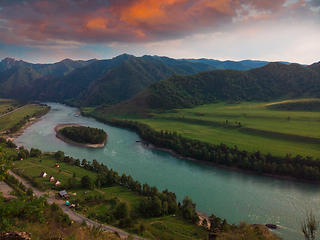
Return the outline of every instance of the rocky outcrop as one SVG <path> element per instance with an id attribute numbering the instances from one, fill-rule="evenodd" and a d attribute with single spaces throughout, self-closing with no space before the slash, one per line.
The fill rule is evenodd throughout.
<path id="1" fill-rule="evenodd" d="M 0 239 L 7 240 L 31 240 L 31 233 L 25 232 L 19 232 L 13 231 L 15 232 L 1 232 L 0 235 Z"/>

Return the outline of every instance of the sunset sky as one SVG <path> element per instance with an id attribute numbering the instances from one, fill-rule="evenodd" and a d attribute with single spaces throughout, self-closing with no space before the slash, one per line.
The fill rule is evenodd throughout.
<path id="1" fill-rule="evenodd" d="M 167 56 L 174 58 L 206 58 L 222 60 L 242 60 L 247 59 L 273 61 L 285 61 L 309 64 L 320 61 L 320 0 L 0 0 L 0 60 L 10 57 L 36 63 L 46 63 L 59 61 L 65 58 L 77 59 L 108 59 L 123 53 L 132 54 L 136 56 L 149 55 Z"/>

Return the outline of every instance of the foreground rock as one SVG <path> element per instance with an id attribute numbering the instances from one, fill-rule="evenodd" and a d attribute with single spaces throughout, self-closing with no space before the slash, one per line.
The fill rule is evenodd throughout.
<path id="1" fill-rule="evenodd" d="M 31 233 L 25 232 L 19 232 L 13 231 L 15 232 L 1 232 L 0 235 L 0 239 L 3 240 L 1 239 L 19 240 L 31 240 Z"/>

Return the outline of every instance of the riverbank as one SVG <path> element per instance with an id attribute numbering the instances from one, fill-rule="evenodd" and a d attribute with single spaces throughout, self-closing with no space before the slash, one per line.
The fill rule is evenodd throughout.
<path id="1" fill-rule="evenodd" d="M 145 147 L 148 148 L 169 153 L 174 157 L 186 160 L 203 164 L 217 168 L 229 170 L 233 171 L 242 172 L 248 174 L 249 174 L 268 177 L 286 180 L 305 183 L 312 184 L 320 185 L 320 182 L 309 181 L 295 178 L 286 176 L 282 176 L 270 174 L 261 173 L 261 174 L 251 171 L 241 169 L 234 167 L 229 167 L 224 165 L 220 165 L 212 163 L 210 163 L 198 160 L 193 158 L 185 157 L 177 153 L 170 149 L 158 147 L 150 143 L 148 144 L 141 144 Z"/>
<path id="2" fill-rule="evenodd" d="M 41 121 L 41 119 L 39 118 L 30 118 L 29 120 L 18 132 L 14 133 L 8 133 L 8 134 L 5 132 L 2 133 L 2 137 L 6 138 L 5 139 L 13 141 L 16 138 L 22 135 L 26 129 L 35 123 L 39 121 Z"/>
<path id="3" fill-rule="evenodd" d="M 88 144 L 75 142 L 65 137 L 61 134 L 60 135 L 59 130 L 65 127 L 77 126 L 81 126 L 83 125 L 75 124 L 58 124 L 60 125 L 56 125 L 54 129 L 56 133 L 56 137 L 61 140 L 69 144 L 76 146 L 91 148 L 103 148 L 105 146 L 106 142 L 106 139 L 103 143 L 99 144 Z"/>

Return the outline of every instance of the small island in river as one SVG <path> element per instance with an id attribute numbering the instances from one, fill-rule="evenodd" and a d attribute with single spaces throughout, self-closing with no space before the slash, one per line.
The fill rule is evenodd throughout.
<path id="1" fill-rule="evenodd" d="M 100 148 L 104 147 L 107 139 L 107 135 L 105 131 L 101 129 L 93 128 L 76 124 L 60 124 L 55 127 L 56 135 L 57 138 L 67 143 L 78 146 L 85 147 L 96 148 Z"/>

